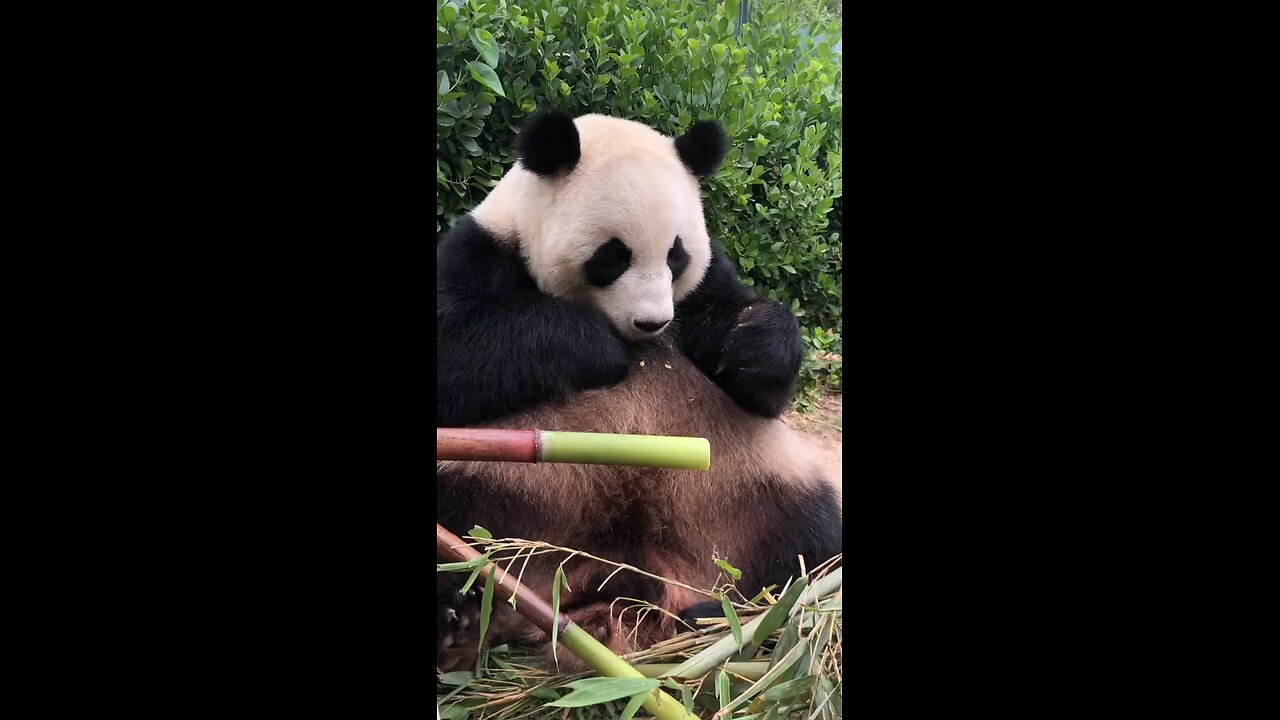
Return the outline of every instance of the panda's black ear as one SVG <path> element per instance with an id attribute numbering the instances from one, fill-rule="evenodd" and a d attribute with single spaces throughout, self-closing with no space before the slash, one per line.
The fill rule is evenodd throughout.
<path id="1" fill-rule="evenodd" d="M 720 122 L 712 120 L 700 120 L 692 125 L 687 132 L 675 140 L 675 147 L 681 160 L 696 177 L 703 178 L 710 177 L 719 169 L 729 149 L 729 138 Z"/>
<path id="2" fill-rule="evenodd" d="M 536 113 L 524 123 L 517 141 L 517 150 L 521 164 L 527 169 L 542 177 L 552 177 L 570 172 L 580 160 L 580 146 L 579 135 L 572 117 L 564 111 L 553 109 Z"/>

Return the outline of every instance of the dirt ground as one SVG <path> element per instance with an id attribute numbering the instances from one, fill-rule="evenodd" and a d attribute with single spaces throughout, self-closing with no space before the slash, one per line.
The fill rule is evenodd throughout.
<path id="1" fill-rule="evenodd" d="M 842 477 L 842 393 L 822 396 L 813 411 L 803 415 L 792 412 L 783 417 L 783 422 L 801 432 L 812 448 L 821 457 L 820 461 L 829 478 L 838 482 Z"/>

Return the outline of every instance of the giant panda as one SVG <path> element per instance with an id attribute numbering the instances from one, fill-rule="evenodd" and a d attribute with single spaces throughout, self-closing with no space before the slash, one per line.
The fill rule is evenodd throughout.
<path id="1" fill-rule="evenodd" d="M 720 123 L 700 120 L 675 139 L 627 119 L 549 111 L 531 117 L 517 137 L 518 162 L 479 205 L 447 231 L 437 244 L 437 425 L 706 437 L 711 442 L 711 467 L 706 472 L 589 465 L 437 462 L 437 521 L 460 537 L 478 523 L 498 537 L 516 537 L 570 547 L 701 588 L 712 587 L 721 573 L 712 556 L 725 558 L 743 572 L 737 586 L 747 597 L 798 575 L 801 555 L 810 568 L 842 552 L 842 502 L 838 479 L 823 477 L 812 456 L 778 417 L 790 402 L 803 353 L 798 322 L 785 306 L 752 293 L 706 228 L 698 183 L 718 170 L 730 145 Z M 561 593 L 561 610 L 620 654 L 641 648 L 684 628 L 677 622 L 719 613 L 719 604 L 693 592 L 624 570 L 601 585 L 615 568 L 577 555 L 565 564 L 569 590 Z M 478 646 L 477 601 L 457 593 L 465 574 L 437 573 L 437 665 L 442 671 L 471 664 Z M 495 603 L 487 642 L 549 641 L 503 603 Z M 520 561 L 521 582 L 548 599 L 560 553 Z M 639 622 L 635 599 L 663 608 Z"/>

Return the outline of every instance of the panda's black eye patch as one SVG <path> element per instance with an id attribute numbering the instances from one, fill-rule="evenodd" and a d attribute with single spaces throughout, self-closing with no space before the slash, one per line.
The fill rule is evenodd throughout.
<path id="1" fill-rule="evenodd" d="M 678 279 L 687 267 L 689 263 L 689 257 L 683 247 L 681 238 L 677 236 L 673 245 L 667 255 L 667 263 L 671 270 L 673 282 Z"/>
<path id="2" fill-rule="evenodd" d="M 584 265 L 584 273 L 588 283 L 601 288 L 606 287 L 618 279 L 628 268 L 631 262 L 631 251 L 619 238 L 611 238 L 608 242 L 601 245 Z"/>

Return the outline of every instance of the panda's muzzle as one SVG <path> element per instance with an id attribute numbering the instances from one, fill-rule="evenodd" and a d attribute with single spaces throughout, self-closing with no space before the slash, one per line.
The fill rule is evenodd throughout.
<path id="1" fill-rule="evenodd" d="M 639 330 L 649 333 L 657 333 L 664 329 L 669 324 L 670 320 L 652 321 L 633 319 L 633 325 Z"/>

